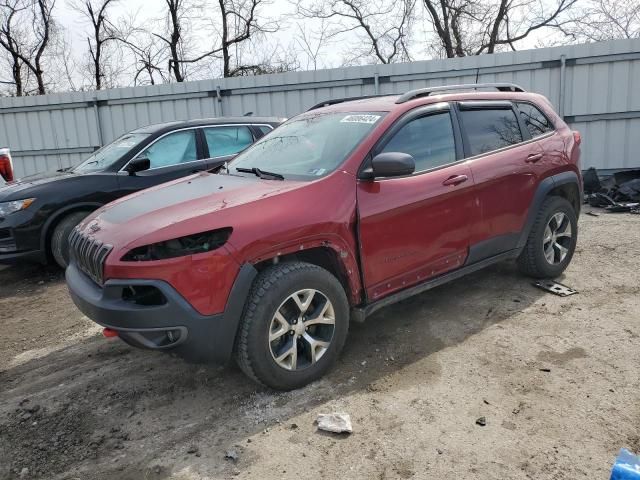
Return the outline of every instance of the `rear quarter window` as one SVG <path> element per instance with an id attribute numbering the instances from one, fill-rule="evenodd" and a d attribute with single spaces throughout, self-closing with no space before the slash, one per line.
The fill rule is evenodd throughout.
<path id="1" fill-rule="evenodd" d="M 518 101 L 517 105 L 520 115 L 532 137 L 536 137 L 554 130 L 554 126 L 542 111 L 535 106 L 529 103 L 519 103 Z"/>
<path id="2" fill-rule="evenodd" d="M 502 148 L 519 143 L 523 141 L 521 130 L 515 112 L 511 109 L 494 109 L 485 108 L 481 109 L 465 110 L 460 112 L 462 117 L 465 132 L 468 140 L 470 152 L 470 156 L 474 156 Z"/>

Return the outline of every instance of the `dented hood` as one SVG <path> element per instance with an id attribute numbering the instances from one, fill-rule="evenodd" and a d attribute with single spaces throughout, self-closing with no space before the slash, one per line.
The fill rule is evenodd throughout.
<path id="1" fill-rule="evenodd" d="M 230 210 L 252 203 L 267 197 L 284 193 L 302 186 L 305 182 L 272 180 L 265 180 L 255 177 L 218 174 L 211 174 L 205 172 L 168 183 L 124 197 L 100 209 L 86 219 L 80 227 L 99 240 L 119 248 L 131 245 L 138 245 L 165 240 L 212 229 L 232 226 Z"/>

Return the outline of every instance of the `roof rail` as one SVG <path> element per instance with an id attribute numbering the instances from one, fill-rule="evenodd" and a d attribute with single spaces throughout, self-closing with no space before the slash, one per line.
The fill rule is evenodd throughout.
<path id="1" fill-rule="evenodd" d="M 387 96 L 391 94 L 382 94 L 380 95 L 375 95 L 359 96 L 334 99 L 326 100 L 311 107 L 306 111 L 309 111 L 328 106 L 345 102 L 357 100 Z"/>
<path id="2" fill-rule="evenodd" d="M 476 84 L 471 84 L 449 85 L 423 88 L 412 90 L 400 96 L 395 103 L 400 104 L 416 98 L 428 96 L 433 93 L 437 93 L 455 90 L 477 90 L 483 88 L 494 88 L 499 91 L 504 92 L 526 92 L 523 88 L 515 84 L 509 83 L 480 83 Z"/>

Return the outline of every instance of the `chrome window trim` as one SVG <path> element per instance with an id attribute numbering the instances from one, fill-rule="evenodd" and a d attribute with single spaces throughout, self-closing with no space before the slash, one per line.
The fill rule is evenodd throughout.
<path id="1" fill-rule="evenodd" d="M 255 126 L 266 126 L 272 129 L 273 131 L 274 127 L 268 124 L 254 123 L 234 123 L 230 124 L 219 124 L 196 126 L 185 127 L 170 131 L 163 134 L 155 139 L 142 150 L 129 160 L 117 173 L 127 173 L 126 168 L 129 164 L 129 163 L 137 158 L 157 142 L 167 136 L 178 132 L 208 128 L 223 127 L 244 126 L 248 127 Z M 196 162 L 200 162 L 210 159 L 208 158 L 204 159 L 198 159 L 187 162 L 183 162 L 165 166 L 150 168 L 143 171 L 147 172 L 155 170 L 159 170 L 167 168 L 171 168 L 180 165 L 188 165 Z M 209 157 L 212 158 L 221 158 L 219 157 Z"/>
<path id="2" fill-rule="evenodd" d="M 549 132 L 548 132 L 543 135 L 531 138 L 530 139 L 500 148 L 501 149 L 492 150 L 479 154 L 465 158 L 465 160 L 473 160 L 497 153 L 512 149 L 519 146 L 526 145 L 545 138 L 550 137 L 558 132 L 554 130 Z"/>

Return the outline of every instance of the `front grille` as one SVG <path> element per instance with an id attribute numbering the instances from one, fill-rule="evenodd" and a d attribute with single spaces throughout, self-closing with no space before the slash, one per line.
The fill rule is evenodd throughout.
<path id="1" fill-rule="evenodd" d="M 112 245 L 104 244 L 92 237 L 84 234 L 76 228 L 74 229 L 69 238 L 69 242 L 71 255 L 79 269 L 89 276 L 95 282 L 101 286 L 103 283 L 104 261 L 112 249 Z"/>

